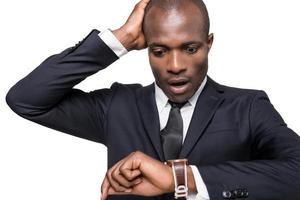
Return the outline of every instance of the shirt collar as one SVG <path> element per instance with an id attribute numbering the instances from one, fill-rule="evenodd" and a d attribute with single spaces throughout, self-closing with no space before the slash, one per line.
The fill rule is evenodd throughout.
<path id="1" fill-rule="evenodd" d="M 162 90 L 157 84 L 155 81 L 155 98 L 158 110 L 159 112 L 163 111 L 161 110 L 168 105 L 168 98 Z M 201 93 L 207 81 L 207 76 L 205 76 L 205 77 L 198 89 L 195 93 L 188 101 L 191 106 L 195 107 L 197 101 L 199 96 Z"/>

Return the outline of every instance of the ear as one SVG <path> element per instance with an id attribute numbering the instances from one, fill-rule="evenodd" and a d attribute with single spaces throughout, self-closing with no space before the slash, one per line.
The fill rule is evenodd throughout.
<path id="1" fill-rule="evenodd" d="M 207 40 L 208 52 L 209 52 L 212 46 L 214 39 L 214 35 L 212 32 L 210 35 L 209 33 Z"/>

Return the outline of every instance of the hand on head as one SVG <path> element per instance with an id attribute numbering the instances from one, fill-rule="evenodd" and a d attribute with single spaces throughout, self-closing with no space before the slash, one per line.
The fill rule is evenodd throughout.
<path id="1" fill-rule="evenodd" d="M 147 47 L 144 35 L 142 28 L 143 18 L 144 20 L 145 9 L 150 0 L 142 0 L 138 3 L 137 3 L 125 24 L 118 29 L 113 31 L 113 32 L 118 39 L 128 51 L 134 50 L 138 50 L 143 49 Z"/>

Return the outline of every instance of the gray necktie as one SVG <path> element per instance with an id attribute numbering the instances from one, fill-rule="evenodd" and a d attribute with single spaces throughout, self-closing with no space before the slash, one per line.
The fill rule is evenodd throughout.
<path id="1" fill-rule="evenodd" d="M 169 100 L 169 102 L 171 106 L 172 107 L 170 111 L 168 120 L 166 125 L 164 129 L 162 130 L 161 131 L 161 135 L 162 143 L 165 159 L 166 160 L 174 159 L 178 159 L 179 154 L 181 149 L 183 137 L 183 120 L 181 115 L 180 110 L 186 103 L 187 102 L 181 103 L 176 103 Z"/>

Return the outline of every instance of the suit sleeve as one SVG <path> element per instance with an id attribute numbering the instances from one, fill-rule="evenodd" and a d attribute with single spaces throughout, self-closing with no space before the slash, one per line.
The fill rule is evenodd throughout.
<path id="1" fill-rule="evenodd" d="M 249 127 L 251 136 L 252 152 L 252 159 L 244 162 L 238 161 L 230 161 L 216 165 L 202 166 L 197 166 L 207 187 L 209 194 L 211 200 L 218 199 L 229 199 L 242 198 L 248 196 L 247 199 L 260 200 L 267 199 L 278 200 L 285 199 L 289 200 L 296 199 L 300 199 L 300 143 L 299 136 L 289 128 L 287 126 L 279 114 L 274 108 L 270 102 L 266 93 L 260 90 L 253 99 L 249 111 Z"/>
<path id="2" fill-rule="evenodd" d="M 98 36 L 99 31 L 93 30 L 88 36 L 75 46 L 67 49 L 60 53 L 49 57 L 30 73 L 14 85 L 8 92 L 6 96 L 7 103 L 13 111 L 22 117 L 45 126 L 82 138 L 105 144 L 105 123 L 106 113 L 113 95 L 113 89 L 102 89 L 93 91 L 87 93 L 73 87 L 89 76 L 103 69 L 119 58 L 114 53 Z"/>

